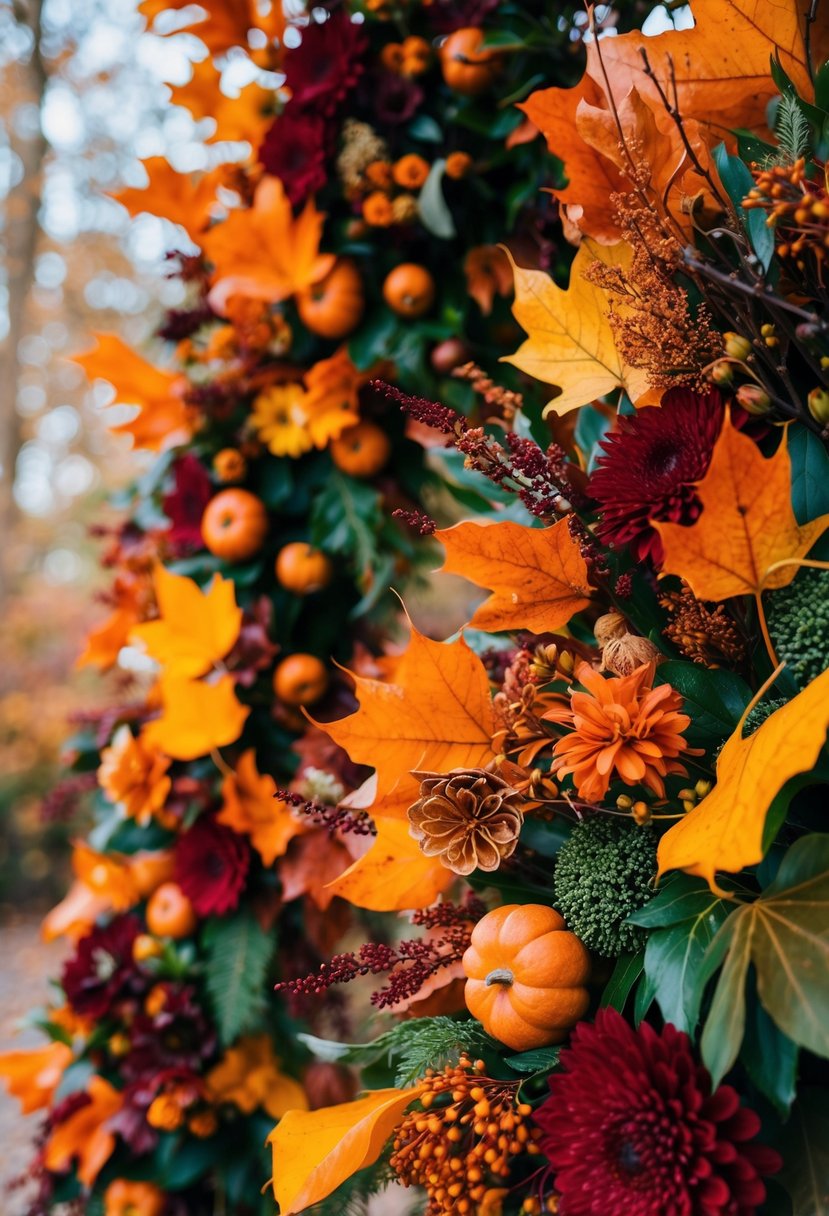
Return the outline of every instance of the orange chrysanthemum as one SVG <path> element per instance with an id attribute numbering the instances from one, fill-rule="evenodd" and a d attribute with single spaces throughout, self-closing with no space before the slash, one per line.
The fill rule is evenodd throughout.
<path id="1" fill-rule="evenodd" d="M 170 759 L 133 736 L 127 725 L 118 728 L 111 745 L 102 752 L 98 776 L 99 784 L 113 803 L 120 804 L 127 816 L 146 826 L 154 816 L 163 822 L 163 809 L 171 787 L 171 781 L 167 773 L 171 763 Z"/>
<path id="2" fill-rule="evenodd" d="M 596 803 L 604 797 L 612 779 L 618 778 L 628 785 L 643 785 L 661 798 L 665 797 L 664 777 L 669 773 L 686 774 L 686 769 L 674 758 L 689 750 L 682 733 L 690 723 L 689 717 L 680 712 L 683 698 L 667 684 L 652 688 L 655 663 L 644 664 L 628 676 L 605 679 L 583 662 L 576 668 L 576 677 L 587 692 L 573 691 L 568 705 L 554 707 L 543 715 L 546 720 L 572 727 L 571 731 L 555 744 L 552 771 L 562 777 L 572 773 L 578 796 Z"/>
<path id="3" fill-rule="evenodd" d="M 163 1191 L 153 1183 L 118 1178 L 109 1184 L 104 1195 L 104 1204 L 105 1216 L 160 1216 L 165 1206 L 166 1198 Z"/>

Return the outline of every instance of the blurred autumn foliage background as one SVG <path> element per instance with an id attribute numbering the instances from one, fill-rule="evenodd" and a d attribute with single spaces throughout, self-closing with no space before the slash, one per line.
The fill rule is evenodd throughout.
<path id="1" fill-rule="evenodd" d="M 153 328 L 159 309 L 176 303 L 180 286 L 160 275 L 166 249 L 188 244 L 180 229 L 148 215 L 131 224 L 127 212 L 105 194 L 126 184 L 142 185 L 139 159 L 164 154 L 180 171 L 203 167 L 207 155 L 198 136 L 213 120 L 196 125 L 183 108 L 167 106 L 159 78 L 174 84 L 187 80 L 186 34 L 174 45 L 146 32 L 132 0 L 0 0 L 0 382 L 5 390 L 0 414 L 0 747 L 0 916 L 25 900 L 45 906 L 65 887 L 65 839 L 74 832 L 72 789 L 42 802 L 56 780 L 60 750 L 66 746 L 67 721 L 103 694 L 80 670 L 68 680 L 90 623 L 89 603 L 101 581 L 89 525 L 106 519 L 105 498 L 136 471 L 137 457 L 128 452 L 128 441 L 110 436 L 104 424 L 117 421 L 117 408 L 102 411 L 111 391 L 101 383 L 89 389 L 83 371 L 65 357 L 88 346 L 90 330 L 113 330 L 138 347 Z"/>

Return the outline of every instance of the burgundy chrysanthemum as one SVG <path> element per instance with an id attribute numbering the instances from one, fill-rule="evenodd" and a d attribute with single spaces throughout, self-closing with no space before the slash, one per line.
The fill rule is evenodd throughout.
<path id="1" fill-rule="evenodd" d="M 213 494 L 213 488 L 208 474 L 202 462 L 190 452 L 176 461 L 173 467 L 174 489 L 162 498 L 163 511 L 172 523 L 165 536 L 176 555 L 201 548 L 203 544 L 201 529 L 201 520 L 206 506 Z"/>
<path id="2" fill-rule="evenodd" d="M 663 394 L 661 407 L 646 407 L 619 419 L 618 427 L 600 443 L 604 452 L 588 482 L 588 492 L 602 507 L 597 533 L 601 540 L 614 547 L 629 545 L 637 561 L 649 557 L 658 565 L 664 556 L 660 539 L 650 522 L 655 519 L 688 525 L 699 516 L 701 508 L 694 486 L 706 473 L 724 415 L 723 401 L 717 389 L 704 394 L 678 387 Z"/>
<path id="3" fill-rule="evenodd" d="M 298 206 L 323 186 L 326 180 L 325 158 L 327 137 L 326 123 L 319 115 L 297 112 L 291 102 L 268 130 L 259 151 L 259 158 L 267 173 L 280 179 L 292 205 Z"/>
<path id="4" fill-rule="evenodd" d="M 781 1161 L 775 1150 L 752 1142 L 761 1127 L 757 1114 L 741 1105 L 737 1091 L 724 1084 L 712 1093 L 709 1072 L 695 1061 L 688 1036 L 669 1024 L 659 1034 L 645 1022 L 636 1030 L 614 1009 L 599 1010 L 594 1024 L 579 1023 L 568 1048 L 561 1052 L 563 1071 L 550 1077 L 550 1096 L 534 1116 L 544 1135 L 538 1143 L 551 1163 L 562 1216 L 608 1216 L 619 1212 L 629 1216 L 753 1216 L 767 1195 L 763 1177 L 778 1170 Z"/>
<path id="5" fill-rule="evenodd" d="M 216 1036 L 196 998 L 194 986 L 168 982 L 155 987 L 154 992 L 164 992 L 163 1006 L 151 1014 L 144 1011 L 137 1014 L 129 1028 L 130 1049 L 122 1063 L 122 1074 L 129 1080 L 156 1075 L 165 1070 L 177 1070 L 199 1072 L 203 1064 L 215 1051 Z"/>
<path id="6" fill-rule="evenodd" d="M 118 916 L 105 926 L 96 926 L 78 942 L 75 953 L 65 964 L 61 982 L 68 1001 L 76 1013 L 96 1019 L 104 1017 L 118 1000 L 139 990 L 146 985 L 133 960 L 133 944 L 141 929 L 141 924 L 135 916 Z"/>
<path id="7" fill-rule="evenodd" d="M 339 104 L 355 85 L 364 70 L 361 57 L 369 45 L 360 25 L 352 22 L 344 9 L 340 9 L 323 22 L 311 22 L 302 32 L 302 43 L 286 55 L 284 63 L 285 82 L 291 93 L 291 103 L 295 108 L 312 109 L 316 115 L 329 117 L 334 114 Z"/>
<path id="8" fill-rule="evenodd" d="M 242 836 L 215 821 L 212 817 L 202 816 L 177 842 L 175 853 L 175 880 L 187 896 L 199 916 L 222 915 L 236 908 L 246 879 L 250 860 L 249 846 Z"/>
<path id="9" fill-rule="evenodd" d="M 412 118 L 423 101 L 424 95 L 422 88 L 411 79 L 389 71 L 383 71 L 378 75 L 372 98 L 375 114 L 379 123 L 386 126 L 397 126 L 408 121 Z"/>

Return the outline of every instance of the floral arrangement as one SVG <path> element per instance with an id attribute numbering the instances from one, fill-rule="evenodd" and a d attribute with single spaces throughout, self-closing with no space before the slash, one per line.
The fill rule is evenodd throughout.
<path id="1" fill-rule="evenodd" d="M 551 189 L 576 250 L 566 285 L 515 256 L 515 315 L 527 337 L 509 361 L 554 389 L 542 420 L 513 400 L 513 413 L 478 425 L 449 404 L 387 386 L 385 395 L 459 454 L 489 489 L 490 510 L 433 533 L 445 550 L 444 570 L 463 575 L 486 593 L 463 636 L 437 643 L 412 626 L 408 647 L 379 677 L 353 672 L 357 710 L 324 728 L 355 762 L 375 769 L 359 805 L 375 840 L 338 887 L 355 906 L 410 916 L 414 931 L 393 945 L 374 940 L 280 984 L 284 993 L 322 995 L 370 974 L 373 1009 L 399 1014 L 366 1043 L 315 1042 L 317 1055 L 361 1068 L 363 1097 L 319 1111 L 288 1111 L 272 1132 L 274 1190 L 281 1214 L 339 1209 L 382 1182 L 418 1188 L 425 1213 L 687 1216 L 815 1216 L 826 1204 L 829 837 L 826 832 L 829 568 L 829 323 L 826 269 L 829 244 L 829 26 L 789 2 L 763 9 L 699 1 L 692 30 L 591 40 L 580 84 L 534 90 L 521 106 L 563 162 L 568 185 Z"/>
<path id="2" fill-rule="evenodd" d="M 137 482 L 118 498 L 114 522 L 100 524 L 109 614 L 90 634 L 80 663 L 110 673 L 107 704 L 75 715 L 69 772 L 47 799 L 50 822 L 65 823 L 81 807 L 91 815 L 73 850 L 74 884 L 43 925 L 46 937 L 67 939 L 67 957 L 48 1007 L 31 1015 L 47 1044 L 3 1056 L 0 1073 L 25 1110 L 42 1118 L 32 1172 L 32 1214 L 59 1208 L 113 1216 L 174 1216 L 211 1211 L 268 1212 L 266 1135 L 283 1112 L 335 1104 L 356 1092 L 349 1069 L 315 1056 L 310 1032 L 348 1038 L 354 1022 L 341 994 L 274 993 L 274 983 L 324 964 L 355 922 L 349 876 L 380 831 L 353 797 L 367 773 L 306 715 L 328 722 L 354 710 L 353 693 L 339 663 L 378 681 L 395 669 L 396 606 L 388 585 L 406 588 L 422 558 L 416 537 L 451 500 L 487 506 L 461 453 L 426 454 L 432 434 L 373 381 L 443 397 L 470 422 L 514 413 L 521 373 L 497 389 L 491 375 L 515 342 L 512 275 L 500 241 L 526 260 L 563 269 L 568 254 L 547 185 L 557 164 L 544 154 L 534 123 L 514 105 L 538 86 L 574 82 L 586 23 L 576 6 L 562 6 L 553 23 L 521 3 L 337 4 L 312 8 L 211 2 L 201 18 L 180 5 L 144 0 L 140 8 L 160 36 L 196 35 L 206 53 L 171 99 L 209 122 L 210 169 L 181 174 L 160 157 L 145 162 L 147 185 L 116 196 L 130 212 L 160 215 L 183 230 L 168 264 L 183 299 L 160 320 L 152 353 L 140 353 L 114 334 L 98 334 L 95 350 L 76 358 L 91 380 L 109 383 L 121 412 L 113 427 L 144 453 Z M 423 942 L 373 944 L 393 980 L 390 1004 L 406 1006 L 400 976 L 413 960 L 427 976 L 434 952 L 465 947 L 468 917 L 483 910 L 470 902 L 459 919 L 448 905 L 422 913 Z M 244 61 L 252 79 L 233 98 L 223 73 Z"/>

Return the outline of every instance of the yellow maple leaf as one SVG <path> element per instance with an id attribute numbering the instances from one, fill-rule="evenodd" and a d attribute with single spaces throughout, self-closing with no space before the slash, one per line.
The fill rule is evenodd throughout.
<path id="1" fill-rule="evenodd" d="M 177 760 L 191 760 L 234 742 L 239 738 L 250 710 L 239 702 L 236 696 L 233 677 L 228 674 L 211 683 L 165 673 L 159 682 L 162 704 L 162 714 L 145 725 L 140 736 L 143 742 Z"/>
<path id="2" fill-rule="evenodd" d="M 380 814 L 403 813 L 419 795 L 419 781 L 411 775 L 411 769 L 446 772 L 454 768 L 484 766 L 495 758 L 491 743 L 495 727 L 488 679 L 484 666 L 462 638 L 450 643 L 436 643 L 412 627 L 410 642 L 395 671 L 393 683 L 353 675 L 359 707 L 354 714 L 334 722 L 316 724 L 348 752 L 354 762 L 373 766 L 377 772 L 377 797 L 374 805 Z"/>
<path id="3" fill-rule="evenodd" d="M 280 1118 L 290 1110 L 307 1108 L 307 1095 L 299 1082 L 281 1072 L 270 1037 L 266 1034 L 243 1037 L 227 1050 L 221 1060 L 208 1073 L 205 1079 L 206 1095 L 209 1101 L 216 1105 L 232 1103 L 248 1116 L 261 1107 L 274 1119 Z"/>
<path id="4" fill-rule="evenodd" d="M 587 580 L 587 567 L 572 537 L 565 519 L 548 528 L 538 529 L 508 521 L 486 525 L 464 522 L 435 534 L 447 551 L 443 571 L 460 575 L 494 592 L 474 613 L 470 624 L 485 631 L 527 629 L 539 633 L 555 630 L 567 624 L 571 617 L 590 603 L 591 593 Z"/>
<path id="5" fill-rule="evenodd" d="M 281 1216 L 295 1216 L 332 1193 L 339 1185 L 358 1171 L 374 1163 L 409 1105 L 424 1091 L 422 1085 L 406 1089 L 389 1089 L 377 1090 L 358 1100 L 313 1111 L 288 1111 L 268 1137 L 274 1160 L 273 1185 Z"/>
<path id="6" fill-rule="evenodd" d="M 196 677 L 206 673 L 231 650 L 239 635 L 242 621 L 242 610 L 236 604 L 234 582 L 216 573 L 206 589 L 202 590 L 194 580 L 175 574 L 159 564 L 154 571 L 154 583 L 160 618 L 132 628 L 131 639 L 141 643 L 152 658 L 164 667 L 166 674 L 183 677 Z"/>
<path id="7" fill-rule="evenodd" d="M 212 306 L 222 313 L 233 294 L 274 303 L 284 300 L 323 278 L 334 265 L 334 255 L 318 253 L 325 218 L 310 199 L 296 218 L 279 178 L 265 176 L 259 185 L 251 208 L 232 211 L 223 222 L 214 226 L 206 235 L 203 243 L 207 254 L 214 266 L 213 283 L 210 298 Z"/>
<path id="8" fill-rule="evenodd" d="M 648 386 L 644 372 L 626 365 L 617 348 L 609 318 L 609 296 L 607 291 L 584 276 L 596 260 L 609 267 L 627 271 L 631 258 L 631 248 L 623 242 L 612 246 L 604 246 L 585 240 L 581 244 L 571 267 L 569 287 L 560 289 L 545 272 L 513 266 L 516 296 L 512 314 L 529 336 L 514 355 L 501 358 L 537 379 L 562 389 L 544 410 L 562 414 L 620 388 L 624 388 L 634 402 L 644 395 Z"/>
<path id="9" fill-rule="evenodd" d="M 411 836 L 407 823 L 399 818 L 377 816 L 374 820 L 378 836 L 369 851 L 357 860 L 342 874 L 327 886 L 327 891 L 346 900 L 355 906 L 375 911 L 401 911 L 430 906 L 455 880 L 455 875 L 437 860 L 426 856 Z"/>
<path id="10" fill-rule="evenodd" d="M 94 335 L 97 341 L 96 349 L 73 356 L 72 360 L 83 368 L 90 380 L 98 378 L 108 381 L 115 389 L 114 404 L 137 405 L 139 413 L 131 420 L 111 427 L 113 433 L 131 434 L 135 448 L 161 451 L 187 441 L 193 433 L 193 415 L 182 399 L 187 379 L 182 375 L 161 370 L 144 359 L 116 335 L 102 332 Z"/>
<path id="11" fill-rule="evenodd" d="M 276 797 L 277 787 L 273 777 L 258 773 L 254 749 L 247 749 L 238 759 L 234 772 L 227 775 L 222 782 L 223 806 L 217 816 L 218 821 L 249 837 L 266 866 L 272 866 L 276 858 L 284 855 L 291 840 L 306 830 L 305 826 L 289 805 Z"/>
<path id="12" fill-rule="evenodd" d="M 762 860 L 764 828 L 768 811 L 777 793 L 790 778 L 812 769 L 824 744 L 829 723 L 829 669 L 784 706 L 772 713 L 749 738 L 742 738 L 742 721 L 725 743 L 716 763 L 716 784 L 710 793 L 662 837 L 658 848 L 659 874 L 677 868 L 703 877 L 716 892 L 716 871 L 735 873 Z"/>
<path id="13" fill-rule="evenodd" d="M 785 434 L 775 454 L 766 460 L 753 440 L 733 427 L 727 418 L 716 444 L 707 473 L 696 489 L 704 510 L 691 527 L 652 520 L 662 540 L 665 553 L 663 572 L 681 575 L 698 599 L 717 601 L 744 594 L 758 595 L 765 589 L 776 589 L 790 584 L 798 571 L 795 563 L 772 569 L 779 562 L 802 558 L 829 525 L 829 513 L 802 526 L 797 524 L 791 504 L 791 465 Z"/>

